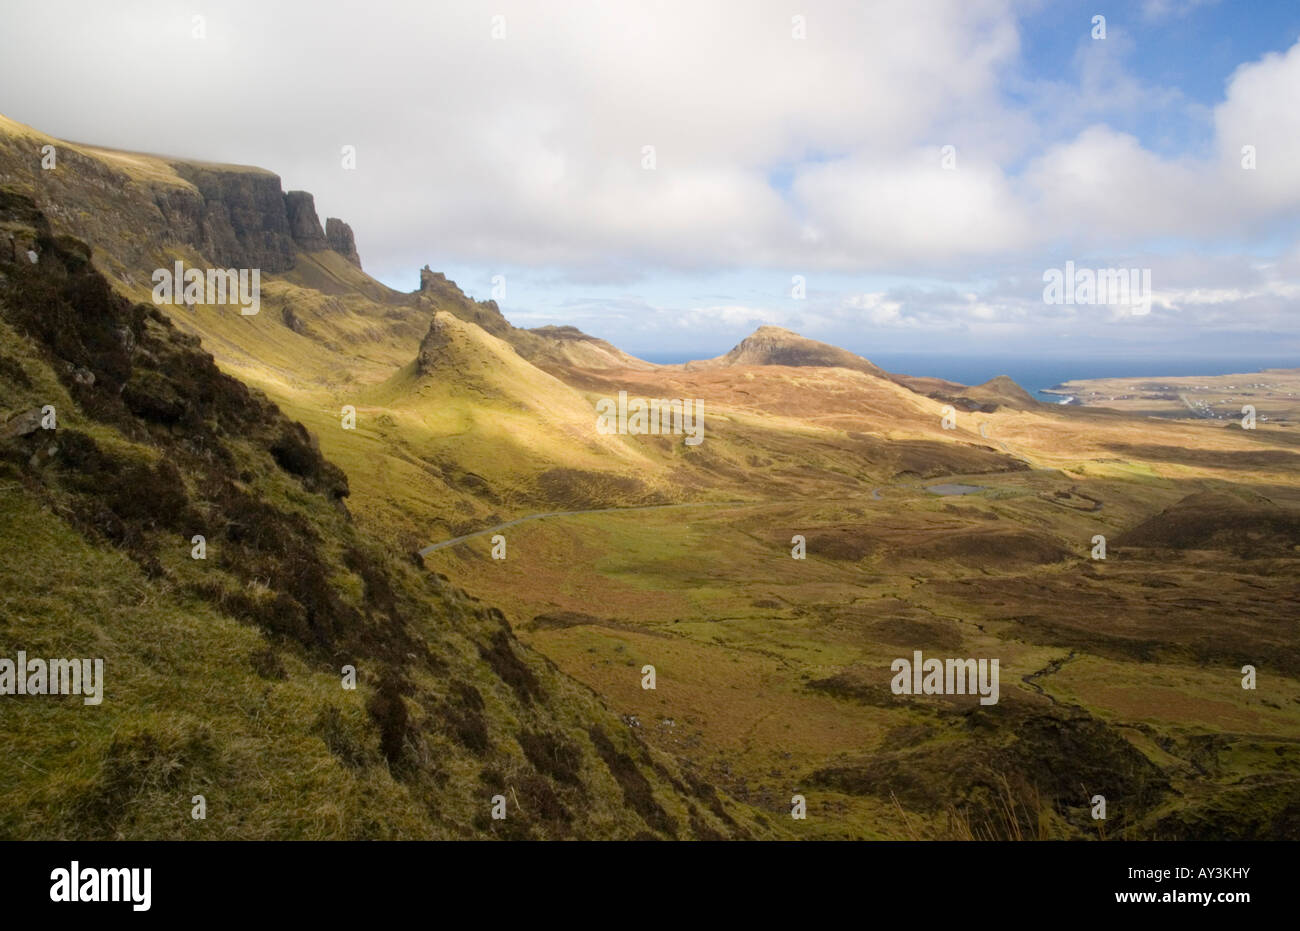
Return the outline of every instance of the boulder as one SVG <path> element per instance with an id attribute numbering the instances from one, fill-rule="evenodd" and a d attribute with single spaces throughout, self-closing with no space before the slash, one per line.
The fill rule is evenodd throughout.
<path id="1" fill-rule="evenodd" d="M 28 436 L 35 433 L 41 429 L 42 413 L 41 408 L 33 408 L 16 414 L 0 427 L 0 439 L 7 439 Z"/>

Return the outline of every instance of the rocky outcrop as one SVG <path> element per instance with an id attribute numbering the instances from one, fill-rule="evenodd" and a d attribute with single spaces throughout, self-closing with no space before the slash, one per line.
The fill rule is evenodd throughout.
<path id="1" fill-rule="evenodd" d="M 435 272 L 433 272 L 427 264 L 420 269 L 420 284 L 418 294 L 430 294 L 434 293 L 450 284 L 454 287 L 454 282 L 449 282 L 444 274 Z"/>
<path id="2" fill-rule="evenodd" d="M 329 248 L 329 244 L 315 209 L 313 194 L 303 191 L 289 191 L 284 196 L 284 204 L 288 225 L 293 239 L 304 251 L 319 251 Z"/>
<path id="3" fill-rule="evenodd" d="M 551 374 L 561 377 L 572 367 L 593 370 L 629 369 L 651 370 L 653 365 L 623 352 L 609 343 L 590 336 L 573 327 L 545 327 L 529 330 L 515 327 L 507 320 L 494 300 L 474 301 L 442 273 L 433 271 L 426 265 L 420 271 L 420 287 L 413 295 L 416 305 L 430 306 L 476 326 L 508 343 L 523 358 Z M 418 361 L 421 375 L 432 371 L 444 354 L 446 329 L 435 319 L 425 339 Z"/>
<path id="4" fill-rule="evenodd" d="M 29 436 L 42 428 L 43 414 L 41 408 L 34 408 L 14 415 L 0 427 L 0 440 Z"/>
<path id="5" fill-rule="evenodd" d="M 428 331 L 421 343 L 416 360 L 416 370 L 419 375 L 428 375 L 454 362 L 451 346 L 452 336 L 446 315 L 442 314 L 435 314 Z"/>
<path id="6" fill-rule="evenodd" d="M 214 263 L 223 267 L 258 268 L 266 272 L 282 272 L 294 267 L 294 241 L 288 221 L 279 177 L 273 173 L 251 170 L 229 170 L 174 162 L 176 172 L 196 187 L 198 197 L 182 189 L 167 189 L 156 192 L 155 202 L 175 238 L 197 249 Z"/>
<path id="7" fill-rule="evenodd" d="M 420 270 L 420 289 L 416 292 L 418 300 L 428 300 L 440 309 L 445 309 L 459 318 L 475 324 L 493 335 L 511 342 L 516 329 L 507 321 L 494 300 L 476 301 L 468 297 L 456 284 L 441 273 L 432 271 L 427 264 Z"/>
<path id="8" fill-rule="evenodd" d="M 351 227 L 340 219 L 331 217 L 326 220 L 325 232 L 329 247 L 360 269 L 361 263 L 355 245 L 354 235 Z"/>

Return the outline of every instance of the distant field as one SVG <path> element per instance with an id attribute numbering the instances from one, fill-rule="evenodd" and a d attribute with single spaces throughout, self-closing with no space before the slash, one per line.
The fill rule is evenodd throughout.
<path id="1" fill-rule="evenodd" d="M 1233 421 L 1241 419 L 1243 405 L 1254 405 L 1257 422 L 1300 424 L 1300 368 L 1292 369 L 1269 369 L 1259 372 L 1211 376 L 1116 378 L 1068 381 L 1049 393 L 1085 406 L 1106 407 L 1131 413 L 1171 417 L 1192 417 Z"/>

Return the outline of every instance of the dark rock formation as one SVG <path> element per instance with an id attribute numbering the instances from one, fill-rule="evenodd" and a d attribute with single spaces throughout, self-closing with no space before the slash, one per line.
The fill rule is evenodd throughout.
<path id="1" fill-rule="evenodd" d="M 444 318 L 440 319 L 436 314 L 422 342 L 416 360 L 416 369 L 418 374 L 427 375 L 453 362 L 450 350 L 451 336 Z"/>
<path id="2" fill-rule="evenodd" d="M 417 300 L 429 300 L 440 309 L 448 310 L 459 318 L 473 323 L 495 336 L 509 340 L 516 330 L 505 318 L 494 300 L 476 301 L 468 297 L 455 283 L 439 272 L 433 272 L 427 264 L 420 270 L 420 287 L 417 293 Z"/>
<path id="3" fill-rule="evenodd" d="M 420 282 L 419 293 L 431 293 L 435 292 L 449 283 L 447 278 L 441 273 L 433 272 L 427 264 L 420 271 Z"/>
<path id="4" fill-rule="evenodd" d="M 192 245 L 217 266 L 240 268 L 258 268 L 266 272 L 284 272 L 294 267 L 296 250 L 315 251 L 332 248 L 360 267 L 351 229 L 340 220 L 331 220 L 329 237 L 321 226 L 312 193 L 301 191 L 282 192 L 280 178 L 272 173 L 253 170 L 215 168 L 173 162 L 176 172 L 196 186 L 198 194 L 180 189 L 158 190 L 153 198 L 166 223 L 164 238 Z"/>
<path id="5" fill-rule="evenodd" d="M 295 242 L 305 251 L 317 251 L 329 248 L 329 244 L 315 209 L 313 195 L 304 191 L 291 191 L 284 194 L 284 206 L 291 235 Z"/>
<path id="6" fill-rule="evenodd" d="M 182 163 L 174 163 L 175 171 L 198 188 L 198 198 L 183 190 L 158 191 L 155 201 L 175 238 L 196 248 L 214 263 L 222 267 L 257 268 L 267 272 L 282 272 L 292 268 L 294 248 L 279 177 L 269 172 L 215 169 Z"/>
<path id="7" fill-rule="evenodd" d="M 361 263 L 355 245 L 354 235 L 351 227 L 340 219 L 331 217 L 326 220 L 325 232 L 329 247 L 360 269 Z"/>
<path id="8" fill-rule="evenodd" d="M 258 170 L 217 168 L 177 162 L 172 167 L 197 188 L 198 196 L 182 189 L 157 190 L 154 203 L 163 214 L 169 237 L 195 247 L 213 263 L 222 267 L 259 268 L 266 272 L 285 272 L 294 266 L 296 249 L 312 251 L 334 248 L 360 267 L 351 230 L 342 221 L 331 221 L 331 228 L 338 227 L 331 238 L 321 226 L 312 193 L 301 191 L 282 192 L 279 176 Z"/>

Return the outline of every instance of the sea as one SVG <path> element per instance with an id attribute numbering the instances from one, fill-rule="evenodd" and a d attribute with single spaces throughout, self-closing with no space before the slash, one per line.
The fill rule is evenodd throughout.
<path id="1" fill-rule="evenodd" d="M 1043 392 L 1069 380 L 1103 378 L 1217 375 L 1254 372 L 1267 368 L 1300 368 L 1300 357 L 1162 357 L 1158 358 L 1116 357 L 1091 359 L 1067 357 L 1032 356 L 947 355 L 920 353 L 874 353 L 868 356 L 871 362 L 892 373 L 936 377 L 968 385 L 977 385 L 999 375 L 1006 375 L 1039 400 L 1054 403 L 1064 401 L 1063 396 Z M 660 364 L 676 364 L 720 354 L 633 353 L 640 358 Z"/>

